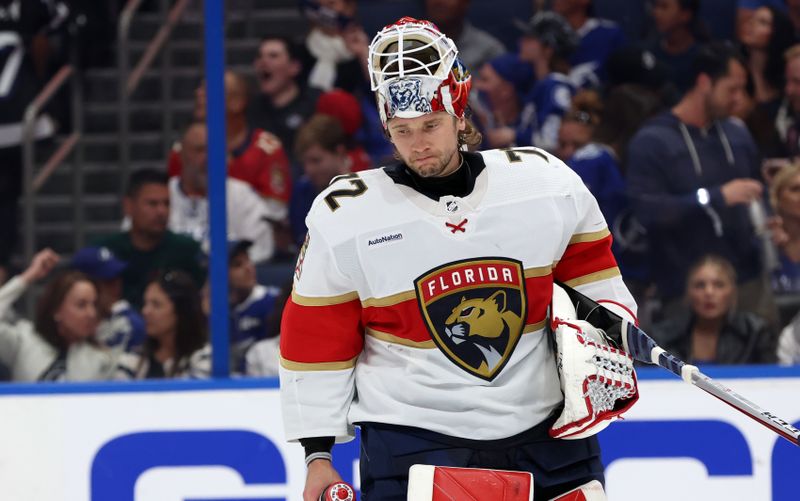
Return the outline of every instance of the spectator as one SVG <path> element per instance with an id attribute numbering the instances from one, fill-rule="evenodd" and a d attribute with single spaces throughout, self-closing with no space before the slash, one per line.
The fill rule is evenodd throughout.
<path id="1" fill-rule="evenodd" d="M 533 66 L 537 82 L 525 100 L 521 122 L 515 131 L 509 128 L 499 129 L 492 135 L 504 135 L 509 144 L 515 140 L 517 146 L 532 145 L 551 150 L 555 148 L 561 117 L 569 107 L 575 88 L 567 76 L 570 66 L 569 59 L 578 43 L 577 36 L 565 19 L 555 13 L 543 12 L 534 16 L 527 25 L 518 25 L 524 31 L 520 44 L 520 58 Z M 493 137 L 490 144 L 504 144 L 499 138 Z"/>
<path id="2" fill-rule="evenodd" d="M 231 328 L 230 332 L 231 348 L 231 366 L 236 373 L 245 373 L 245 355 L 250 359 L 249 350 L 262 343 L 272 346 L 273 360 L 265 361 L 272 370 L 269 375 L 278 375 L 278 331 L 269 330 L 268 319 L 276 309 L 281 310 L 282 303 L 275 302 L 281 291 L 276 287 L 268 287 L 257 284 L 255 267 L 248 253 L 251 243 L 244 240 L 228 242 L 229 272 L 229 293 L 231 309 Z"/>
<path id="3" fill-rule="evenodd" d="M 22 191 L 23 175 L 22 138 L 22 123 L 26 107 L 36 96 L 45 78 L 50 50 L 47 33 L 64 21 L 64 11 L 56 8 L 56 2 L 44 0 L 6 0 L 0 3 L 0 32 L 4 38 L 0 60 L 0 156 L 0 285 L 5 281 L 9 273 L 9 261 L 18 241 L 18 201 Z M 39 115 L 34 124 L 33 135 L 36 140 L 51 137 L 55 130 L 54 122 L 47 113 Z"/>
<path id="4" fill-rule="evenodd" d="M 772 180 L 770 188 L 770 202 L 775 213 L 779 218 L 779 234 L 780 266 L 773 278 L 773 289 L 780 294 L 800 294 L 800 164 L 795 163 L 782 168 L 777 172 Z"/>
<path id="5" fill-rule="evenodd" d="M 687 278 L 685 297 L 689 310 L 674 315 L 653 327 L 652 336 L 660 346 L 688 363 L 742 364 L 775 363 L 776 339 L 765 320 L 752 313 L 736 310 L 736 273 L 731 263 L 722 257 L 709 255 L 704 257 L 690 268 Z"/>
<path id="6" fill-rule="evenodd" d="M 277 376 L 279 372 L 280 358 L 279 335 L 281 328 L 281 319 L 283 308 L 273 308 L 267 318 L 266 324 L 267 338 L 257 342 L 246 352 L 245 371 L 248 376 L 266 377 L 271 376 Z M 273 302 L 277 305 L 285 305 L 292 293 L 292 284 L 291 280 L 282 287 L 277 289 L 278 295 Z"/>
<path id="7" fill-rule="evenodd" d="M 607 85 L 604 94 L 611 95 L 614 89 L 623 85 L 634 85 L 650 101 L 653 96 L 665 106 L 675 105 L 682 95 L 670 78 L 670 69 L 666 64 L 659 60 L 648 50 L 639 47 L 629 46 L 615 51 L 606 61 Z M 633 86 L 628 90 L 634 90 Z M 609 111 L 613 109 L 606 107 Z"/>
<path id="8" fill-rule="evenodd" d="M 326 91 L 335 88 L 341 88 L 351 92 L 360 87 L 364 87 L 369 80 L 366 64 L 367 64 L 369 39 L 364 31 L 356 22 L 357 0 L 301 0 L 301 6 L 304 13 L 312 23 L 312 28 L 306 38 L 306 47 L 315 59 L 309 78 L 309 85 Z"/>
<path id="9" fill-rule="evenodd" d="M 736 114 L 744 119 L 761 152 L 770 158 L 783 154 L 783 148 L 779 137 L 771 125 L 775 122 L 782 101 L 781 92 L 785 85 L 784 53 L 794 42 L 793 26 L 785 13 L 773 7 L 759 7 L 745 24 L 740 37 L 745 52 L 751 85 L 748 85 L 748 97 L 741 108 Z"/>
<path id="10" fill-rule="evenodd" d="M 293 151 L 294 138 L 299 127 L 313 114 L 320 91 L 307 85 L 303 77 L 304 56 L 300 47 L 288 38 L 277 36 L 267 36 L 260 42 L 258 54 L 254 62 L 254 68 L 259 90 L 247 110 L 248 121 L 252 126 L 274 134 L 280 141 L 290 158 Z"/>
<path id="11" fill-rule="evenodd" d="M 347 155 L 350 161 L 350 172 L 358 172 L 372 167 L 372 161 L 366 151 L 360 144 L 358 137 L 363 136 L 364 123 L 362 110 L 356 97 L 349 92 L 337 89 L 323 93 L 319 98 L 316 107 L 316 113 L 333 117 L 338 120 L 347 139 Z"/>
<path id="12" fill-rule="evenodd" d="M 116 371 L 115 359 L 110 352 L 98 346 L 94 339 L 98 317 L 96 307 L 97 291 L 91 280 L 81 272 L 69 270 L 61 273 L 46 285 L 37 303 L 34 323 L 21 319 L 14 323 L 0 323 L 0 363 L 7 367 L 14 381 L 81 381 L 111 379 Z M 34 282 L 47 276 L 59 261 L 58 256 L 49 248 L 36 254 L 27 269 L 21 274 L 8 281 L 0 290 L 0 317 Z"/>
<path id="13" fill-rule="evenodd" d="M 87 247 L 76 252 L 71 261 L 70 266 L 86 275 L 93 280 L 98 294 L 96 307 L 100 321 L 96 333 L 96 339 L 101 345 L 114 350 L 131 352 L 139 350 L 145 338 L 144 321 L 139 313 L 131 307 L 130 303 L 122 298 L 123 287 L 122 274 L 128 264 L 117 259 L 109 249 L 102 247 Z"/>
<path id="14" fill-rule="evenodd" d="M 299 131 L 296 144 L 296 153 L 303 163 L 304 175 L 297 182 L 292 197 L 290 208 L 290 223 L 294 240 L 299 245 L 305 239 L 306 231 L 305 218 L 316 196 L 336 177 L 350 172 L 351 166 L 345 147 L 346 141 L 344 133 L 336 120 L 326 115 L 315 115 Z"/>
<path id="15" fill-rule="evenodd" d="M 694 83 L 690 81 L 691 69 L 691 64 L 696 54 L 700 42 L 708 42 L 708 36 L 698 16 L 698 11 L 700 7 L 700 0 L 654 0 L 651 12 L 657 36 L 655 40 L 648 45 L 648 49 L 658 61 L 664 63 L 669 72 L 667 78 L 674 83 L 681 94 L 685 93 Z"/>
<path id="16" fill-rule="evenodd" d="M 470 5 L 470 0 L 425 0 L 426 18 L 435 23 L 442 32 L 454 41 L 459 50 L 459 57 L 467 68 L 480 68 L 488 61 L 506 52 L 504 45 L 489 33 L 474 26 L 467 19 L 467 15 Z"/>
<path id="17" fill-rule="evenodd" d="M 795 44 L 784 53 L 785 67 L 785 85 L 784 90 L 785 96 L 778 110 L 775 121 L 775 127 L 781 146 L 775 156 L 788 157 L 796 157 L 800 155 L 800 44 Z"/>
<path id="18" fill-rule="evenodd" d="M 488 147 L 498 147 L 509 146 L 508 139 L 511 135 L 502 132 L 508 128 L 515 129 L 519 126 L 522 117 L 523 97 L 528 94 L 534 81 L 533 69 L 528 63 L 523 61 L 515 54 L 505 54 L 492 59 L 480 67 L 479 75 L 475 85 L 478 92 L 478 105 L 474 107 L 474 115 L 480 125 Z"/>
<path id="19" fill-rule="evenodd" d="M 265 200 L 271 212 L 276 213 L 286 209 L 291 191 L 291 178 L 288 158 L 279 140 L 273 135 L 262 130 L 249 128 L 246 120 L 247 100 L 247 82 L 241 75 L 226 70 L 224 80 L 226 100 L 226 123 L 228 162 L 228 176 L 249 183 Z M 206 104 L 205 85 L 196 90 L 194 117 L 196 121 L 206 121 Z M 168 161 L 168 170 L 171 177 L 181 175 L 182 163 L 180 154 L 181 146 L 179 142 L 173 148 Z"/>
<path id="20" fill-rule="evenodd" d="M 108 248 L 120 259 L 128 264 L 122 275 L 123 281 L 123 297 L 137 309 L 141 308 L 145 288 L 150 278 L 160 271 L 167 269 L 178 269 L 186 272 L 199 281 L 204 280 L 205 273 L 201 266 L 202 252 L 198 243 L 188 237 L 175 234 L 167 229 L 170 207 L 167 173 L 156 169 L 144 168 L 135 172 L 130 176 L 123 203 L 125 215 L 130 221 L 130 229 L 99 239 L 96 245 Z"/>
<path id="21" fill-rule="evenodd" d="M 171 178 L 169 182 L 170 210 L 168 227 L 173 232 L 189 236 L 201 244 L 205 250 L 209 248 L 209 220 L 207 193 L 208 183 L 207 142 L 207 128 L 205 122 L 193 122 L 186 130 L 182 138 L 181 158 L 182 168 L 180 176 Z M 226 178 L 227 231 L 231 239 L 248 239 L 254 243 L 252 251 L 253 259 L 259 262 L 270 260 L 275 251 L 275 240 L 273 226 L 282 224 L 287 217 L 287 209 L 274 205 L 270 206 L 254 191 L 251 185 L 234 178 Z"/>
<path id="22" fill-rule="evenodd" d="M 733 263 L 739 274 L 739 305 L 745 310 L 764 312 L 762 316 L 773 318 L 774 308 L 760 278 L 759 252 L 749 218 L 748 205 L 760 199 L 764 187 L 758 180 L 759 166 L 758 152 L 748 131 L 729 117 L 741 99 L 746 81 L 745 66 L 740 55 L 729 44 L 715 43 L 701 49 L 693 63 L 693 86 L 672 109 L 649 120 L 632 139 L 628 148 L 628 194 L 633 204 L 634 214 L 648 230 L 654 278 L 668 315 L 678 305 L 689 267 L 707 252 L 721 255 Z"/>
<path id="23" fill-rule="evenodd" d="M 613 150 L 606 145 L 592 141 L 595 130 L 601 126 L 600 118 L 603 108 L 599 95 L 595 91 L 581 90 L 573 99 L 572 107 L 562 120 L 559 132 L 556 154 L 561 159 L 580 176 L 586 186 L 595 197 L 606 221 L 611 228 L 624 204 L 624 181 Z"/>
<path id="24" fill-rule="evenodd" d="M 739 38 L 749 22 L 755 14 L 756 10 L 762 7 L 771 7 L 784 10 L 785 12 L 787 0 L 737 0 L 736 19 L 736 33 Z"/>
<path id="25" fill-rule="evenodd" d="M 579 37 L 579 45 L 570 58 L 570 78 L 575 87 L 599 87 L 605 80 L 605 63 L 610 54 L 627 44 L 627 40 L 623 32 L 614 22 L 603 19 L 592 17 L 592 0 L 554 0 L 552 8 L 554 12 L 564 17 Z"/>
<path id="26" fill-rule="evenodd" d="M 190 276 L 180 271 L 166 271 L 147 284 L 142 312 L 146 327 L 147 337 L 142 355 L 126 354 L 121 360 L 121 370 L 126 376 L 137 379 L 168 378 L 210 378 L 211 368 L 211 350 L 207 340 L 207 322 L 202 310 L 199 290 Z"/>
<path id="27" fill-rule="evenodd" d="M 778 342 L 777 351 L 777 362 L 782 365 L 795 365 L 800 364 L 800 313 L 798 313 L 786 327 L 781 331 Z"/>

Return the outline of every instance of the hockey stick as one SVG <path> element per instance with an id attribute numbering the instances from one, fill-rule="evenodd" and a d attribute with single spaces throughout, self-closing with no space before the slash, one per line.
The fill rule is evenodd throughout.
<path id="1" fill-rule="evenodd" d="M 701 389 L 755 420 L 796 445 L 800 446 L 800 431 L 789 423 L 738 394 L 734 391 L 700 372 L 697 367 L 686 363 L 658 346 L 656 342 L 643 331 L 607 308 L 561 282 L 554 282 L 564 289 L 574 304 L 578 318 L 604 330 L 611 340 L 619 344 L 636 360 L 644 363 L 657 365 L 673 373 L 687 382 Z"/>

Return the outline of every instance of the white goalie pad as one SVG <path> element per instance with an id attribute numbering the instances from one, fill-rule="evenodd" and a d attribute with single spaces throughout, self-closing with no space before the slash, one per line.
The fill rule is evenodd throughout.
<path id="1" fill-rule="evenodd" d="M 557 363 L 562 391 L 565 399 L 563 411 L 549 431 L 553 438 L 574 439 L 584 438 L 600 432 L 632 406 L 638 398 L 638 392 L 632 357 L 622 349 L 610 345 L 603 331 L 582 320 L 575 320 L 575 311 L 566 293 L 555 284 L 551 314 L 551 324 L 554 331 L 557 347 Z"/>

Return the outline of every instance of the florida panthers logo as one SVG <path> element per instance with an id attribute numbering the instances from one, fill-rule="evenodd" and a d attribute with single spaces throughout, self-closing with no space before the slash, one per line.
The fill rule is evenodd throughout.
<path id="1" fill-rule="evenodd" d="M 431 106 L 428 100 L 421 95 L 421 80 L 417 79 L 404 79 L 389 85 L 390 109 L 389 116 L 393 116 L 400 111 L 413 111 L 423 113 L 431 113 Z"/>
<path id="2" fill-rule="evenodd" d="M 485 259 L 452 263 L 431 271 L 416 280 L 417 297 L 427 326 L 436 345 L 450 360 L 469 373 L 490 381 L 501 371 L 510 357 L 522 334 L 527 311 L 524 276 L 521 263 L 507 259 Z"/>

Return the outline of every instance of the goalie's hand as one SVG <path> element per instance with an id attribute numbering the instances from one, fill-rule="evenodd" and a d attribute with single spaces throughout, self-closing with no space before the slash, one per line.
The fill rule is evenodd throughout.
<path id="1" fill-rule="evenodd" d="M 309 463 L 303 496 L 303 501 L 318 501 L 325 488 L 333 483 L 342 481 L 341 477 L 333 467 L 330 461 L 323 459 L 316 459 Z"/>
<path id="2" fill-rule="evenodd" d="M 639 397 L 632 357 L 623 350 L 609 345 L 603 331 L 582 320 L 563 320 L 557 317 L 553 322 L 557 346 L 557 359 L 561 388 L 565 399 L 563 411 L 549 431 L 550 435 L 556 438 L 577 439 L 594 435 L 606 427 L 634 404 Z"/>

